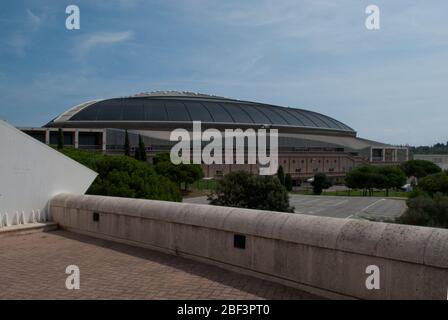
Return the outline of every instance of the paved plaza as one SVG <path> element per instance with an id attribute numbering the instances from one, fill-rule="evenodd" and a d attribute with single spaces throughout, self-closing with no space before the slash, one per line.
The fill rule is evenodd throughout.
<path id="1" fill-rule="evenodd" d="M 319 297 L 287 287 L 175 256 L 78 235 L 64 231 L 55 231 L 22 235 L 0 236 L 0 299 L 318 299 Z M 80 290 L 68 290 L 65 285 L 66 277 L 65 270 L 68 265 L 77 265 L 80 269 Z"/>
<path id="2" fill-rule="evenodd" d="M 295 207 L 295 213 L 323 216 L 342 218 L 361 218 L 379 220 L 389 220 L 394 219 L 402 214 L 406 209 L 406 200 L 375 197 L 354 197 L 332 196 L 324 196 L 304 195 L 290 194 L 290 205 Z M 184 202 L 188 203 L 207 204 L 208 202 L 206 197 L 196 197 L 194 198 L 184 198 Z"/>

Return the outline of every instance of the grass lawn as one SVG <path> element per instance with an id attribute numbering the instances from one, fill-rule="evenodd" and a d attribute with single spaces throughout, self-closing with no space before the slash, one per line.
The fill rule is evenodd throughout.
<path id="1" fill-rule="evenodd" d="M 201 179 L 203 180 L 199 180 L 192 184 L 191 183 L 191 187 L 192 189 L 201 190 L 215 190 L 217 185 L 218 185 L 218 181 L 213 179 Z"/>

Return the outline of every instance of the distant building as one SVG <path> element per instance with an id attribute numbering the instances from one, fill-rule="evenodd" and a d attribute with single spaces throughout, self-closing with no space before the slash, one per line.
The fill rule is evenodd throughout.
<path id="1" fill-rule="evenodd" d="M 437 165 L 443 170 L 448 170 L 448 155 L 444 154 L 445 155 L 429 154 L 415 154 L 414 156 L 413 154 L 413 159 L 418 160 L 424 160 L 432 162 Z"/>
<path id="2" fill-rule="evenodd" d="M 134 96 L 91 101 L 83 103 L 70 109 L 54 119 L 42 128 L 20 128 L 26 133 L 47 144 L 57 144 L 58 128 L 63 128 L 65 144 L 81 149 L 96 150 L 111 154 L 124 154 L 124 129 L 128 130 L 132 149 L 137 147 L 139 134 L 143 136 L 149 159 L 158 152 L 169 152 L 175 142 L 169 141 L 170 132 L 178 127 L 192 130 L 192 121 L 202 121 L 202 129 L 215 128 L 220 130 L 239 128 L 244 129 L 274 128 L 279 130 L 279 165 L 283 166 L 285 172 L 290 173 L 296 182 L 304 181 L 318 172 L 324 173 L 337 182 L 342 179 L 348 171 L 357 166 L 365 164 L 398 164 L 408 159 L 408 149 L 359 138 L 354 130 L 345 124 L 328 116 L 311 111 L 193 93 L 168 91 L 139 94 Z M 215 164 L 202 166 L 206 177 L 220 177 L 232 171 L 241 170 L 258 173 L 258 165 L 248 164 Z"/>

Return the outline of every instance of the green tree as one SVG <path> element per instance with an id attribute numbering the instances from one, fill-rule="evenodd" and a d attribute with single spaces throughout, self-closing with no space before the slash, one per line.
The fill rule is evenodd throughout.
<path id="1" fill-rule="evenodd" d="M 187 191 L 188 186 L 198 180 L 202 179 L 204 176 L 203 171 L 200 165 L 194 164 L 181 164 L 180 166 L 180 170 L 185 174 L 182 176 L 184 184 L 184 190 Z"/>
<path id="2" fill-rule="evenodd" d="M 130 144 L 128 132 L 129 131 L 125 130 L 125 136 L 124 149 L 124 153 L 126 156 L 130 156 Z"/>
<path id="3" fill-rule="evenodd" d="M 176 185 L 167 178 L 157 174 L 149 164 L 141 162 L 126 156 L 111 156 L 73 149 L 63 149 L 62 152 L 73 159 L 97 172 L 98 176 L 86 193 L 90 194 L 123 197 L 150 199 L 173 201 L 181 201 L 182 197 Z"/>
<path id="4" fill-rule="evenodd" d="M 60 150 L 64 148 L 64 136 L 62 128 L 59 128 L 58 131 L 58 136 L 57 149 Z"/>
<path id="5" fill-rule="evenodd" d="M 437 193 L 432 197 L 421 195 L 415 198 L 409 199 L 407 203 L 408 208 L 405 213 L 396 219 L 397 223 L 443 228 L 448 228 L 448 196 L 444 195 L 441 193 Z"/>
<path id="6" fill-rule="evenodd" d="M 429 161 L 423 160 L 410 160 L 401 164 L 401 168 L 406 175 L 408 177 L 409 177 L 413 176 L 418 178 L 422 178 L 431 174 L 433 174 L 438 173 L 442 171 L 440 167 L 433 163 Z"/>
<path id="7" fill-rule="evenodd" d="M 198 180 L 202 179 L 204 176 L 202 168 L 199 164 L 180 164 L 176 165 L 172 163 L 169 153 L 159 153 L 154 157 L 153 162 L 156 172 L 168 178 L 179 186 L 180 190 L 183 183 L 185 192 L 189 185 L 193 183 Z"/>
<path id="8" fill-rule="evenodd" d="M 289 205 L 289 198 L 288 193 L 285 188 L 276 177 L 270 176 L 263 176 L 255 175 L 242 171 L 228 173 L 218 184 L 216 188 L 209 197 L 210 204 L 215 205 L 275 211 L 288 212 L 293 212 L 294 208 Z"/>
<path id="9" fill-rule="evenodd" d="M 285 179 L 285 187 L 288 192 L 292 191 L 293 187 L 293 182 L 292 178 L 290 174 L 286 174 Z"/>
<path id="10" fill-rule="evenodd" d="M 418 188 L 429 195 L 432 196 L 437 193 L 439 193 L 448 194 L 448 177 L 447 173 L 443 172 L 438 172 L 440 173 L 432 174 L 420 179 L 418 184 Z"/>
<path id="11" fill-rule="evenodd" d="M 145 162 L 147 161 L 147 157 L 145 145 L 141 135 L 139 135 L 139 138 L 138 147 L 136 150 L 136 156 L 135 158 L 140 161 Z"/>
<path id="12" fill-rule="evenodd" d="M 367 166 L 357 167 L 349 172 L 346 177 L 345 182 L 346 186 L 353 189 L 363 189 L 363 196 L 373 195 L 373 190 L 378 189 L 385 190 L 388 197 L 390 191 L 388 190 L 401 187 L 406 181 L 406 177 L 400 168 L 395 166 L 373 166 L 369 165 Z"/>
<path id="13" fill-rule="evenodd" d="M 326 189 L 330 187 L 332 185 L 331 184 L 324 173 L 319 173 L 315 174 L 313 182 L 311 184 L 313 187 L 313 194 L 318 195 L 322 194 L 323 189 Z"/>
<path id="14" fill-rule="evenodd" d="M 141 161 L 141 157 L 140 150 L 138 147 L 136 147 L 134 153 L 134 157 L 136 160 Z"/>
<path id="15" fill-rule="evenodd" d="M 379 173 L 382 177 L 381 182 L 377 187 L 379 189 L 386 189 L 386 196 L 389 196 L 389 189 L 398 189 L 406 183 L 406 177 L 403 171 L 399 167 L 395 166 L 385 166 L 378 168 Z"/>
<path id="16" fill-rule="evenodd" d="M 279 180 L 282 185 L 285 185 L 285 174 L 282 166 L 281 165 L 278 167 L 277 176 Z"/>

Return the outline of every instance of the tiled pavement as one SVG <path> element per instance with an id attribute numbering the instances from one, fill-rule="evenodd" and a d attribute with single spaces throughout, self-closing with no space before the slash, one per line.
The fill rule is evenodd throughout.
<path id="1" fill-rule="evenodd" d="M 170 255 L 96 239 L 63 231 L 0 237 L 0 299 L 318 299 L 319 297 L 297 290 L 265 281 L 231 272 L 209 265 Z M 77 265 L 80 269 L 80 290 L 67 290 L 65 286 L 66 277 L 65 270 L 68 265 Z"/>

